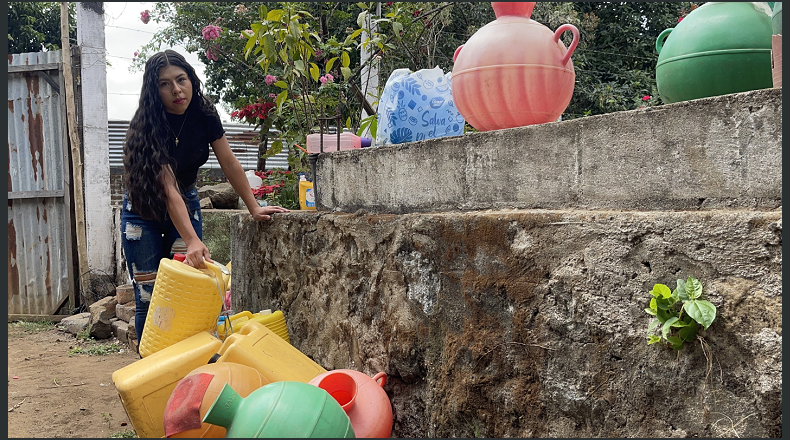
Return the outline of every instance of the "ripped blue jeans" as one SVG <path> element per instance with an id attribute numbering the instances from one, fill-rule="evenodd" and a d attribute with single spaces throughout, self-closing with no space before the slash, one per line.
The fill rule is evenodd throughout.
<path id="1" fill-rule="evenodd" d="M 162 221 L 153 221 L 145 220 L 132 210 L 128 198 L 128 194 L 124 194 L 121 221 L 121 240 L 128 270 L 133 279 L 135 298 L 135 328 L 138 340 L 141 341 L 143 330 L 161 258 L 171 258 L 176 253 L 186 253 L 187 248 L 185 243 L 168 215 Z M 193 188 L 184 193 L 186 205 L 192 225 L 198 236 L 202 241 L 202 214 L 197 189 Z"/>

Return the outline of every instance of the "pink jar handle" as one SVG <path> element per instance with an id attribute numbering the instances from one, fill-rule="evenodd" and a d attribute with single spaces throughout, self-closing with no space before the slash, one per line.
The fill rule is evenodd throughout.
<path id="1" fill-rule="evenodd" d="M 570 24 L 564 24 L 557 28 L 554 34 L 554 39 L 555 43 L 559 41 L 561 34 L 566 31 L 571 31 L 573 35 L 573 40 L 566 53 L 563 57 L 561 62 L 564 67 L 567 64 L 571 56 L 578 44 L 580 37 L 578 29 L 574 26 Z"/>
<path id="2" fill-rule="evenodd" d="M 454 53 L 453 58 L 453 62 L 455 62 L 456 61 L 459 54 L 464 45 L 462 45 L 458 47 Z"/>
<path id="3" fill-rule="evenodd" d="M 385 386 L 386 382 L 387 375 L 383 372 L 379 372 L 372 378 L 373 380 L 374 381 L 378 383 L 378 380 L 381 379 L 381 383 L 379 384 L 382 388 Z"/>

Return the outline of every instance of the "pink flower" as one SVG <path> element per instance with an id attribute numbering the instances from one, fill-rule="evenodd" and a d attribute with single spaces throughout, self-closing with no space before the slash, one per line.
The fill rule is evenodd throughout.
<path id="1" fill-rule="evenodd" d="M 202 35 L 205 40 L 213 40 L 218 39 L 220 34 L 223 30 L 219 27 L 214 25 L 206 25 L 202 30 Z"/>
<path id="2" fill-rule="evenodd" d="M 644 96 L 642 98 L 643 101 L 647 101 L 651 99 L 652 98 L 648 95 Z"/>
<path id="3" fill-rule="evenodd" d="M 234 9 L 234 13 L 238 15 L 244 12 L 246 12 L 249 10 L 242 4 L 237 4 Z"/>
<path id="4" fill-rule="evenodd" d="M 679 23 L 683 20 L 684 16 L 683 18 L 682 16 L 678 18 L 678 23 Z"/>
<path id="5" fill-rule="evenodd" d="M 148 24 L 150 20 L 150 12 L 149 10 L 145 10 L 140 13 L 141 17 L 141 21 L 145 24 Z"/>
<path id="6" fill-rule="evenodd" d="M 334 79 L 334 78 L 331 74 L 327 73 L 327 74 L 323 76 L 319 79 L 322 84 L 326 84 L 327 82 L 332 83 Z"/>
<path id="7" fill-rule="evenodd" d="M 275 99 L 277 95 L 273 93 L 271 93 L 268 95 L 270 99 Z"/>
<path id="8" fill-rule="evenodd" d="M 240 39 L 250 38 L 254 36 L 255 34 L 253 30 L 249 29 L 242 31 L 239 36 Z"/>
<path id="9" fill-rule="evenodd" d="M 211 49 L 207 49 L 205 54 L 207 59 L 215 61 L 218 60 L 216 54 L 211 52 Z M 216 51 L 216 48 L 215 49 Z"/>
<path id="10" fill-rule="evenodd" d="M 270 75 L 266 75 L 265 80 L 265 81 L 267 85 L 271 85 L 277 81 L 277 78 L 274 76 Z"/>
<path id="11" fill-rule="evenodd" d="M 134 57 L 137 57 L 138 56 L 138 52 L 136 50 L 134 53 Z"/>

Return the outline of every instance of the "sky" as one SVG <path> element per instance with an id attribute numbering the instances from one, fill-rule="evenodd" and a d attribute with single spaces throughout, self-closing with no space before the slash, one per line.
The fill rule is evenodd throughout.
<path id="1" fill-rule="evenodd" d="M 153 10 L 154 2 L 104 2 L 105 42 L 107 61 L 112 65 L 107 67 L 108 113 L 108 119 L 130 121 L 137 107 L 142 83 L 142 71 L 130 72 L 130 68 L 134 54 L 141 47 L 151 41 L 156 31 L 165 27 L 164 23 L 157 23 L 152 19 L 147 25 L 140 20 L 140 13 L 146 9 Z M 186 60 L 194 67 L 199 78 L 205 83 L 204 65 L 195 54 L 188 53 L 183 47 L 178 46 L 170 48 L 185 56 Z M 223 122 L 231 122 L 229 114 L 219 106 L 217 107 Z"/>

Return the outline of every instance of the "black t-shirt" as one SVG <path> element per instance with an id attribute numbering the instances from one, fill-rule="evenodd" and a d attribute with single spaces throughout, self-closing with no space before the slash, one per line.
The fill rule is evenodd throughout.
<path id="1" fill-rule="evenodd" d="M 180 189 L 184 189 L 196 182 L 198 169 L 208 161 L 210 143 L 222 137 L 224 132 L 219 116 L 215 109 L 210 113 L 205 113 L 196 105 L 190 105 L 187 111 L 182 116 L 165 112 L 170 125 L 169 154 L 173 163 L 173 167 Z M 175 143 L 176 134 L 179 141 L 177 147 Z"/>

